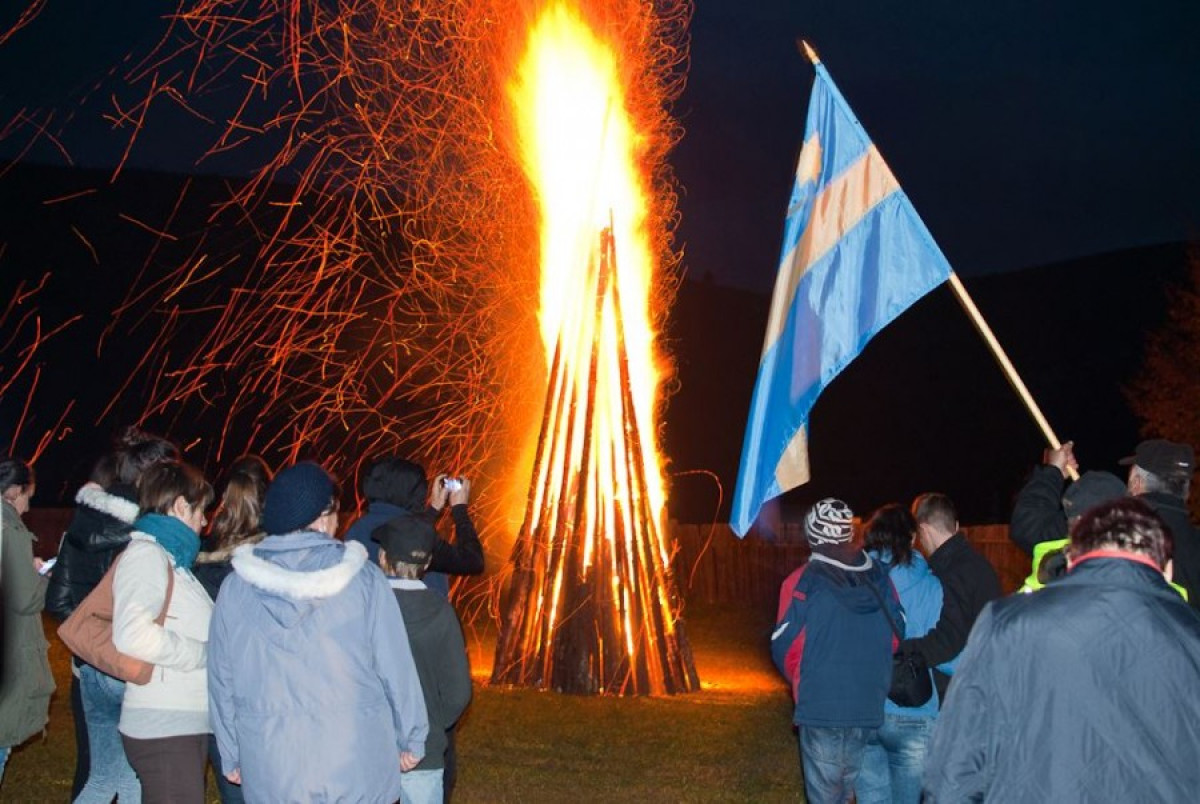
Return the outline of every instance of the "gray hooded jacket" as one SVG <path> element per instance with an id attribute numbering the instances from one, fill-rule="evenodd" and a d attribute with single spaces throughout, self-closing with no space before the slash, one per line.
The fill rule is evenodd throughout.
<path id="1" fill-rule="evenodd" d="M 247 802 L 392 802 L 400 797 L 400 753 L 406 750 L 423 757 L 428 727 L 426 708 L 401 612 L 381 569 L 368 563 L 360 544 L 343 544 L 321 533 L 305 532 L 269 537 L 259 544 L 237 548 L 232 563 L 235 572 L 225 581 L 212 617 L 208 660 L 210 711 L 224 769 L 239 769 Z"/>

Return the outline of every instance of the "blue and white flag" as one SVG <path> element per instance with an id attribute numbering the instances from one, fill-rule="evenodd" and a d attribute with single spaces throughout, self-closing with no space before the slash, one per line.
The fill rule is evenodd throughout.
<path id="1" fill-rule="evenodd" d="M 948 279 L 952 269 L 893 175 L 822 65 L 817 63 L 802 149 L 786 221 L 781 260 L 743 447 L 730 527 L 740 536 L 746 535 L 764 502 L 810 480 L 806 431 L 810 412 L 819 394 L 880 330 L 930 290 Z"/>

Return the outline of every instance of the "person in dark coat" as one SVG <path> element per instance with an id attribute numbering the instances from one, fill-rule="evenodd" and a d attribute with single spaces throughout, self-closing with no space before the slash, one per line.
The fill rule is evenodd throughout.
<path id="1" fill-rule="evenodd" d="M 941 615 L 933 629 L 920 638 L 904 640 L 899 650 L 917 652 L 928 667 L 935 668 L 953 659 L 962 651 L 975 620 L 986 603 L 1001 596 L 1002 592 L 997 573 L 988 561 L 970 545 L 964 534 L 960 532 L 956 509 L 949 497 L 939 493 L 925 493 L 913 500 L 912 512 L 918 528 L 918 543 L 927 556 L 930 567 L 943 584 L 943 605 Z M 933 675 L 939 698 L 944 701 L 951 678 L 936 668 Z"/>
<path id="2" fill-rule="evenodd" d="M 76 509 L 60 543 L 55 566 L 51 572 L 46 598 L 46 611 L 61 624 L 99 582 L 118 553 L 128 543 L 131 527 L 138 514 L 136 489 L 129 485 L 118 484 L 116 478 L 116 455 L 111 453 L 97 460 L 87 483 L 75 494 Z M 84 665 L 73 657 L 71 663 L 72 675 L 69 699 L 74 725 L 76 763 L 72 789 L 72 801 L 79 797 L 90 777 L 90 750 L 80 674 Z M 127 791 L 140 792 L 130 767 L 125 777 Z M 116 743 L 115 715 L 111 732 Z M 119 692 L 112 700 L 119 707 Z"/>
<path id="3" fill-rule="evenodd" d="M 1068 532 L 1067 516 L 1062 502 L 1068 476 L 1071 471 L 1078 471 L 1078 464 L 1073 451 L 1074 444 L 1068 440 L 1056 449 L 1048 449 L 1043 452 L 1043 463 L 1035 467 L 1016 497 L 1009 527 L 1009 539 L 1030 557 L 1034 549 L 1037 544 L 1064 538 Z"/>
<path id="4" fill-rule="evenodd" d="M 1172 545 L 1163 519 L 1138 499 L 1122 499 L 1093 508 L 1077 523 L 1070 536 L 1068 576 L 1031 595 L 1013 595 L 988 605 L 978 619 L 957 670 L 933 738 L 924 784 L 927 802 L 998 801 L 1092 802 L 1097 801 L 1195 801 L 1200 781 L 1200 618 L 1166 582 L 1163 571 Z"/>
<path id="5" fill-rule="evenodd" d="M 478 575 L 484 572 L 484 555 L 478 535 L 467 509 L 469 497 L 469 480 L 438 475 L 431 486 L 423 467 L 411 461 L 397 457 L 385 457 L 373 461 L 366 469 L 361 481 L 361 492 L 367 503 L 367 510 L 346 530 L 345 539 L 363 544 L 372 563 L 377 563 L 379 545 L 370 538 L 373 531 L 388 521 L 400 517 L 422 518 L 434 523 L 448 505 L 454 525 L 454 542 L 438 538 L 430 568 L 425 576 L 426 585 L 446 597 L 449 593 L 449 576 Z M 466 485 L 452 490 L 446 484 L 447 479 Z"/>
<path id="6" fill-rule="evenodd" d="M 418 518 L 400 517 L 376 529 L 371 535 L 380 544 L 379 563 L 387 576 L 400 607 L 424 696 L 429 722 L 425 756 L 415 768 L 403 774 L 401 800 L 406 804 L 440 804 L 444 797 L 444 770 L 449 731 L 464 712 L 472 694 L 470 671 L 461 627 L 454 609 L 443 596 L 427 587 L 421 579 L 431 560 L 438 534 L 429 523 Z"/>
<path id="7" fill-rule="evenodd" d="M 806 800 L 812 804 L 850 801 L 868 742 L 874 739 L 884 719 L 884 704 L 891 682 L 893 649 L 897 643 L 892 624 L 903 636 L 903 618 L 898 596 L 884 569 L 854 543 L 853 512 L 843 501 L 827 497 L 815 504 L 805 516 L 805 534 L 812 551 L 810 559 L 790 574 L 781 588 L 779 614 L 771 640 L 772 660 L 790 685 L 794 699 L 793 722 L 797 733 Z"/>
<path id="8" fill-rule="evenodd" d="M 1127 493 L 1126 484 L 1117 476 L 1105 471 L 1087 471 L 1069 485 L 1065 485 L 1069 471 L 1079 469 L 1073 453 L 1073 442 L 1067 442 L 1055 449 L 1047 449 L 1043 455 L 1043 464 L 1035 468 L 1015 499 L 1009 530 L 1010 540 L 1033 558 L 1031 571 L 1020 591 L 1025 592 L 1033 591 L 1066 574 L 1065 550 L 1070 526 L 1089 509 L 1104 502 L 1124 497 Z"/>
<path id="9" fill-rule="evenodd" d="M 1200 531 L 1191 523 L 1187 502 L 1192 476 L 1195 470 L 1195 454 L 1191 445 L 1158 439 L 1139 442 L 1134 454 L 1121 460 L 1120 465 L 1129 466 L 1128 486 L 1130 495 L 1138 497 L 1162 517 L 1170 529 L 1173 540 L 1173 580 L 1185 589 L 1192 606 L 1200 611 Z"/>
<path id="10" fill-rule="evenodd" d="M 344 539 L 364 545 L 371 563 L 378 563 L 379 544 L 372 539 L 372 533 L 387 522 L 407 518 L 433 524 L 448 506 L 454 525 L 454 541 L 438 538 L 434 548 L 432 561 L 422 580 L 427 587 L 445 598 L 449 596 L 450 576 L 479 575 L 485 570 L 484 554 L 478 534 L 469 513 L 470 483 L 469 478 L 438 475 L 431 486 L 423 467 L 406 459 L 390 456 L 378 459 L 369 464 L 361 478 L 361 491 L 368 504 L 367 510 L 347 529 Z M 445 801 L 449 802 L 456 782 L 455 727 L 448 731 L 449 745 L 446 754 L 443 783 Z"/>

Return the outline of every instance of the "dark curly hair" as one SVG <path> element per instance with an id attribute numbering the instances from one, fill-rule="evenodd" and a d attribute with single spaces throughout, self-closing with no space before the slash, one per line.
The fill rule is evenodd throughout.
<path id="1" fill-rule="evenodd" d="M 25 461 L 16 457 L 6 456 L 0 459 L 0 494 L 13 487 L 23 489 L 36 481 L 32 467 Z"/>
<path id="2" fill-rule="evenodd" d="M 178 447 L 167 439 L 147 433 L 135 427 L 128 427 L 117 437 L 114 451 L 116 463 L 115 469 L 117 482 L 131 486 L 136 486 L 145 471 L 156 464 L 177 461 L 181 458 Z"/>
<path id="3" fill-rule="evenodd" d="M 1124 498 L 1099 505 L 1084 514 L 1071 531 L 1069 553 L 1073 559 L 1098 549 L 1114 549 L 1146 556 L 1162 569 L 1173 554 L 1173 541 L 1171 531 L 1163 519 L 1145 503 L 1136 498 Z"/>
<path id="4" fill-rule="evenodd" d="M 913 540 L 916 529 L 916 520 L 906 507 L 894 503 L 882 506 L 871 515 L 864 527 L 864 549 L 873 550 L 881 554 L 890 552 L 892 565 L 910 565 L 912 558 Z"/>

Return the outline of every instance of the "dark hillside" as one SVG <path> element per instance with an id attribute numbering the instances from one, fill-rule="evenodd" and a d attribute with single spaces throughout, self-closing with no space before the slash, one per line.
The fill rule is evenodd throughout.
<path id="1" fill-rule="evenodd" d="M 932 292 L 881 333 L 820 398 L 812 415 L 810 445 L 814 482 L 785 496 L 784 513 L 827 495 L 842 496 L 863 513 L 889 500 L 907 500 L 923 490 L 942 489 L 958 500 L 964 522 L 1006 521 L 1011 498 L 1044 445 L 1042 436 L 947 285 Z M 1083 467 L 1117 470 L 1116 462 L 1139 437 L 1121 390 L 1139 366 L 1143 336 L 1163 319 L 1166 287 L 1186 276 L 1185 246 L 1172 244 L 1129 250 L 964 282 L 1059 437 L 1074 440 Z M 670 334 L 677 347 L 678 393 L 670 400 L 665 432 L 673 469 L 672 510 L 684 522 L 727 517 L 769 302 L 768 296 L 685 281 L 672 316 Z M 686 473 L 703 468 L 717 473 L 725 489 L 719 514 L 714 483 Z"/>
<path id="2" fill-rule="evenodd" d="M 11 311 L 0 327 L 0 372 L 15 372 L 36 320 L 45 334 L 72 323 L 46 342 L 0 402 L 0 442 L 6 450 L 15 438 L 17 454 L 32 454 L 39 438 L 65 414 L 66 433 L 48 445 L 39 464 L 39 505 L 68 499 L 115 428 L 140 418 L 156 372 L 144 370 L 127 386 L 132 369 L 147 357 L 176 301 L 169 286 L 153 281 L 202 254 L 221 270 L 189 290 L 188 306 L 220 305 L 234 282 L 245 282 L 263 230 L 239 225 L 230 214 L 213 221 L 211 213 L 231 188 L 220 178 L 129 172 L 116 184 L 103 172 L 24 165 L 0 166 L 0 298 Z M 1011 497 L 1043 446 L 1043 439 L 948 288 L 936 289 L 877 337 L 818 401 L 809 430 L 814 482 L 784 497 L 784 516 L 823 495 L 842 495 L 860 512 L 931 489 L 944 489 L 959 501 L 965 522 L 1005 521 Z M 1139 365 L 1143 336 L 1164 317 L 1164 288 L 1186 276 L 1185 247 L 1175 244 L 1142 248 L 966 281 L 969 289 L 1061 438 L 1074 438 L 1084 468 L 1112 468 L 1137 439 L 1136 425 L 1121 392 Z M 767 295 L 687 279 L 681 286 L 665 332 L 677 369 L 662 428 L 672 476 L 671 512 L 682 521 L 701 522 L 727 517 L 769 303 Z M 151 420 L 151 426 L 202 442 L 220 430 L 219 403 L 182 422 Z M 203 316 L 170 322 L 172 348 L 185 354 L 205 325 Z M 138 276 L 145 292 L 118 320 L 117 311 Z M 160 239 L 151 230 L 169 231 L 172 237 Z"/>

